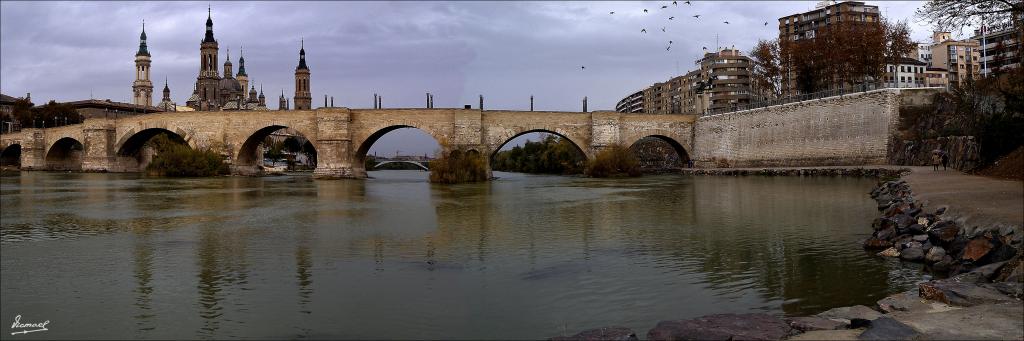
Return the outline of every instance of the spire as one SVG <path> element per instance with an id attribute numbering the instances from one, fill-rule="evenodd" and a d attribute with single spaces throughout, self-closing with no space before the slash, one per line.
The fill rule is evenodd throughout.
<path id="1" fill-rule="evenodd" d="M 169 90 L 167 79 L 165 75 L 165 86 L 163 90 L 163 101 L 168 102 L 170 101 L 170 88 Z"/>
<path id="2" fill-rule="evenodd" d="M 147 37 L 145 32 L 144 19 L 143 21 L 142 28 L 142 32 L 140 35 L 140 42 L 139 49 L 136 55 L 137 56 L 150 56 L 147 46 Z"/>
<path id="3" fill-rule="evenodd" d="M 296 70 L 308 70 L 308 68 L 305 61 L 304 40 L 303 38 L 300 42 L 300 60 Z"/>
<path id="4" fill-rule="evenodd" d="M 203 41 L 204 43 L 211 42 L 215 43 L 216 41 L 214 38 L 213 31 L 212 10 L 208 5 L 208 18 L 206 22 L 206 33 L 205 37 Z"/>
<path id="5" fill-rule="evenodd" d="M 240 45 L 240 50 L 239 55 L 240 53 L 239 63 L 240 65 L 237 74 L 237 76 L 247 76 L 245 69 L 245 64 L 241 46 Z"/>
<path id="6" fill-rule="evenodd" d="M 232 69 L 232 64 L 230 60 L 230 50 L 228 47 L 227 52 L 227 57 L 224 63 L 224 78 L 233 78 Z M 244 92 L 244 89 L 241 90 Z"/>

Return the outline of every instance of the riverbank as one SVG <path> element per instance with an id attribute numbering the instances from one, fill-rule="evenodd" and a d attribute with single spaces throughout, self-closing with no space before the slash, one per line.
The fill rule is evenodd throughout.
<path id="1" fill-rule="evenodd" d="M 852 167 L 709 169 L 684 170 L 683 174 L 704 175 L 767 175 L 771 176 L 830 175 L 874 176 L 882 179 L 870 194 L 877 203 L 882 216 L 871 225 L 875 231 L 865 243 L 865 248 L 885 248 L 878 256 L 899 257 L 902 261 L 925 262 L 927 270 L 939 277 L 950 277 L 920 283 L 917 289 L 890 296 L 876 302 L 876 307 L 858 306 L 834 308 L 813 316 L 780 318 L 765 314 L 720 314 L 682 320 L 662 321 L 643 335 L 650 340 L 722 339 L 793 340 L 851 340 L 1024 339 L 1024 253 L 1022 245 L 1024 221 L 1021 210 L 1024 193 L 1020 182 L 968 175 L 953 171 L 933 171 L 928 167 Z M 589 330 L 574 335 L 552 338 L 558 340 L 639 339 L 631 329 L 614 327 Z M 890 180 L 896 174 L 903 174 L 902 179 Z"/>
<path id="2" fill-rule="evenodd" d="M 886 178 L 895 178 L 909 171 L 908 167 L 900 166 L 876 165 L 869 165 L 865 166 L 834 166 L 812 167 L 781 167 L 759 168 L 683 168 L 680 173 L 688 175 L 742 176 L 840 176 Z"/>

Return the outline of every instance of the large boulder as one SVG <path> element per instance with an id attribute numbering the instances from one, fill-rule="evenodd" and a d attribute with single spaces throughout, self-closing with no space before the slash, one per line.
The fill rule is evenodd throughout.
<path id="1" fill-rule="evenodd" d="M 864 249 L 869 249 L 867 250 L 876 249 L 884 249 L 892 247 L 893 243 L 891 241 L 880 239 L 874 236 L 867 238 L 863 244 Z"/>
<path id="2" fill-rule="evenodd" d="M 952 242 L 961 229 L 953 223 L 948 221 L 938 221 L 928 231 L 932 244 L 937 245 L 948 245 L 948 243 Z"/>
<path id="3" fill-rule="evenodd" d="M 877 302 L 878 309 L 887 314 L 898 312 L 921 313 L 940 312 L 959 308 L 950 305 L 921 298 L 917 289 L 895 294 L 882 299 Z"/>
<path id="4" fill-rule="evenodd" d="M 945 251 L 942 247 L 938 246 L 933 246 L 927 253 L 925 256 L 925 260 L 930 263 L 937 263 L 943 260 L 946 255 Z"/>
<path id="5" fill-rule="evenodd" d="M 869 327 L 857 337 L 861 340 L 915 340 L 920 334 L 917 330 L 890 317 L 882 317 L 873 321 Z"/>
<path id="6" fill-rule="evenodd" d="M 921 298 L 940 302 L 956 306 L 962 306 L 966 307 L 985 304 L 1012 302 L 1016 302 L 1015 299 L 997 290 L 971 282 L 958 282 L 954 280 L 936 280 L 919 284 L 919 294 Z"/>
<path id="7" fill-rule="evenodd" d="M 896 234 L 896 229 L 892 227 L 888 227 L 881 230 L 877 231 L 875 235 L 878 239 L 885 240 L 889 240 L 893 238 Z"/>
<path id="8" fill-rule="evenodd" d="M 941 312 L 921 314 L 899 314 L 892 317 L 900 322 L 915 329 L 922 334 L 921 339 L 932 340 L 1020 340 L 1024 339 L 1024 321 L 1021 317 L 1022 309 L 1020 302 L 1000 304 L 989 304 Z"/>
<path id="9" fill-rule="evenodd" d="M 717 314 L 691 319 L 671 321 L 661 321 L 647 333 L 647 340 L 778 340 L 788 335 L 791 329 L 786 322 L 778 318 L 765 314 Z"/>
<path id="10" fill-rule="evenodd" d="M 845 322 L 818 317 L 796 317 L 788 319 L 789 325 L 794 329 L 803 332 L 818 330 L 833 330 L 844 329 L 848 326 Z"/>
<path id="11" fill-rule="evenodd" d="M 917 262 L 922 261 L 925 257 L 925 253 L 923 249 L 919 247 L 910 247 L 900 251 L 900 258 L 904 260 Z"/>
<path id="12" fill-rule="evenodd" d="M 586 330 L 571 336 L 560 336 L 552 338 L 549 340 L 566 341 L 592 341 L 605 340 L 628 341 L 634 341 L 638 340 L 637 336 L 631 329 L 623 327 L 609 327 L 605 328 L 601 328 Z"/>
<path id="13" fill-rule="evenodd" d="M 969 261 L 976 262 L 986 256 L 994 247 L 993 243 L 988 238 L 980 237 L 970 240 L 967 244 L 960 259 Z"/>
<path id="14" fill-rule="evenodd" d="M 818 317 L 840 321 L 847 323 L 854 319 L 874 320 L 882 316 L 882 314 L 866 306 L 860 305 L 855 306 L 841 307 L 831 309 L 816 315 Z"/>

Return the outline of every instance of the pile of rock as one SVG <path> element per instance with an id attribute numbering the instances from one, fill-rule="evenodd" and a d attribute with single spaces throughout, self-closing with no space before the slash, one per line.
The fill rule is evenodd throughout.
<path id="1" fill-rule="evenodd" d="M 1019 226 L 994 226 L 965 228 L 952 217 L 946 216 L 946 207 L 940 207 L 932 213 L 926 212 L 923 204 L 915 200 L 908 184 L 904 180 L 882 182 L 870 192 L 883 215 L 872 222 L 874 231 L 871 237 L 864 241 L 864 249 L 880 249 L 879 256 L 897 257 L 903 260 L 928 264 L 933 273 L 950 276 L 973 271 L 981 273 L 991 280 L 1006 281 L 1019 281 L 1024 275 L 1024 266 L 1021 262 L 1021 242 L 1024 235 Z M 1001 271 L 1006 264 L 1011 264 L 1009 271 Z"/>
<path id="2" fill-rule="evenodd" d="M 894 177 L 898 177 L 906 169 L 874 168 L 858 168 L 773 168 L 751 169 L 702 169 L 688 168 L 681 171 L 684 174 L 695 175 L 715 175 L 738 176 L 756 175 L 767 176 L 835 176 L 889 178 Z"/>

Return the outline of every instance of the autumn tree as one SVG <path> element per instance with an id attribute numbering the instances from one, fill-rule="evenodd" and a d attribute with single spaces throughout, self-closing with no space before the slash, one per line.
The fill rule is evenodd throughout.
<path id="1" fill-rule="evenodd" d="M 879 84 L 884 77 L 886 64 L 897 64 L 901 58 L 912 52 L 914 46 L 909 35 L 909 29 L 906 22 L 891 22 L 884 20 L 879 22 L 864 22 L 838 21 L 819 29 L 813 38 L 779 42 L 779 52 L 777 57 L 782 68 L 782 76 L 788 71 L 794 75 L 794 88 L 802 93 L 810 93 L 860 84 Z M 758 45 L 753 53 L 763 53 L 771 50 Z M 757 57 L 761 60 L 771 60 L 766 57 Z"/>
<path id="2" fill-rule="evenodd" d="M 771 99 L 777 98 L 782 95 L 782 90 L 783 68 L 778 39 L 771 40 L 759 40 L 751 52 L 750 55 L 753 61 L 752 76 L 752 81 L 759 94 L 763 97 Z"/>

